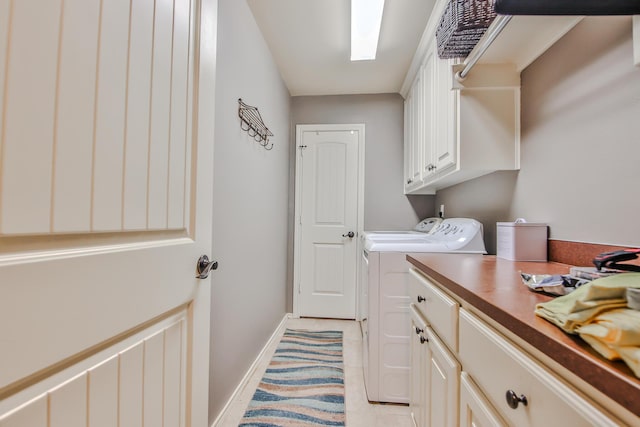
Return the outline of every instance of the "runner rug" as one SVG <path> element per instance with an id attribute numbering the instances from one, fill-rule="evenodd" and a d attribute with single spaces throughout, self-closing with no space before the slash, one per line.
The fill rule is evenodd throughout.
<path id="1" fill-rule="evenodd" d="M 345 426 L 343 353 L 342 348 L 342 331 L 312 331 L 287 329 L 284 334 L 268 367 L 238 427 L 268 427 Z"/>

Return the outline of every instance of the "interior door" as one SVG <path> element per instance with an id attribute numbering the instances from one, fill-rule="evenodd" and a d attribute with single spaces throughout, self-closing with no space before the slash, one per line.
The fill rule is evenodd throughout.
<path id="1" fill-rule="evenodd" d="M 211 249 L 213 124 L 217 1 L 211 0 L 0 0 L 0 295 L 0 426 L 207 426 L 210 279 L 196 279 L 196 260 Z"/>
<path id="2" fill-rule="evenodd" d="M 359 155 L 360 139 L 365 127 L 355 125 L 298 126 L 297 187 L 296 264 L 297 296 L 294 300 L 294 311 L 301 316 L 355 319 L 356 307 L 357 242 L 359 199 Z"/>

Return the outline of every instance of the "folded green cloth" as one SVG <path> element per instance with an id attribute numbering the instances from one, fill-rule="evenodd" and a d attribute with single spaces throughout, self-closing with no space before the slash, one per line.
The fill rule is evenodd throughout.
<path id="1" fill-rule="evenodd" d="M 588 323 L 605 310 L 627 307 L 626 288 L 640 288 L 640 273 L 622 273 L 615 275 L 598 279 L 580 287 L 571 293 L 537 305 L 535 310 L 535 314 L 555 324 L 570 334 L 576 333 L 577 328 Z"/>

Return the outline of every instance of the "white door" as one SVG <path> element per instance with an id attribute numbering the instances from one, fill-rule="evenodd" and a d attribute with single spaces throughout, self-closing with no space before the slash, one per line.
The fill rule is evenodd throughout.
<path id="1" fill-rule="evenodd" d="M 0 296 L 0 426 L 207 426 L 210 279 L 196 280 L 196 261 L 201 254 L 210 254 L 214 92 L 217 0 L 0 0 Z"/>
<path id="2" fill-rule="evenodd" d="M 362 197 L 360 172 L 363 151 L 364 125 L 301 125 L 297 127 L 296 202 L 296 249 L 295 272 L 296 282 L 294 298 L 294 313 L 301 316 L 355 319 L 356 293 L 358 241 L 357 237 L 361 226 Z"/>

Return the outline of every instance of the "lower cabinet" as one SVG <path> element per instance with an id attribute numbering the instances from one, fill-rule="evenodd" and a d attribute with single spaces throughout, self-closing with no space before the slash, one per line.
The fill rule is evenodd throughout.
<path id="1" fill-rule="evenodd" d="M 460 349 L 459 356 L 465 369 L 479 387 L 483 390 L 487 400 L 510 425 L 523 426 L 556 426 L 562 419 L 562 425 L 571 426 L 620 426 L 619 422 L 611 418 L 591 401 L 577 393 L 574 389 L 531 357 L 509 342 L 479 318 L 465 310 L 460 309 Z"/>
<path id="2" fill-rule="evenodd" d="M 456 311 L 442 301 L 453 299 L 440 285 L 412 268 L 409 286 L 412 302 L 411 306 L 412 330 L 411 351 L 411 386 L 410 407 L 416 427 L 487 427 L 516 426 L 520 427 L 587 426 L 600 427 L 625 425 L 602 408 L 606 405 L 583 395 L 576 386 L 568 382 L 469 310 L 460 306 L 460 300 L 456 300 Z M 442 340 L 449 335 L 456 339 Z M 455 322 L 451 316 L 453 312 L 456 316 Z M 438 299 L 436 291 L 442 294 Z"/>
<path id="3" fill-rule="evenodd" d="M 425 420 L 427 410 L 426 406 L 425 391 L 427 380 L 426 370 L 427 364 L 427 359 L 429 348 L 425 334 L 426 328 L 426 323 L 413 304 L 411 304 L 411 337 L 410 345 L 411 365 L 410 388 L 410 407 L 413 420 L 416 426 L 426 426 Z"/>
<path id="4" fill-rule="evenodd" d="M 448 350 L 432 329 L 422 317 L 421 313 L 412 305 L 412 326 L 413 338 L 411 342 L 411 363 L 412 369 L 410 406 L 415 425 L 419 427 L 458 427 L 458 395 L 460 371 L 460 365 L 456 359 Z"/>

